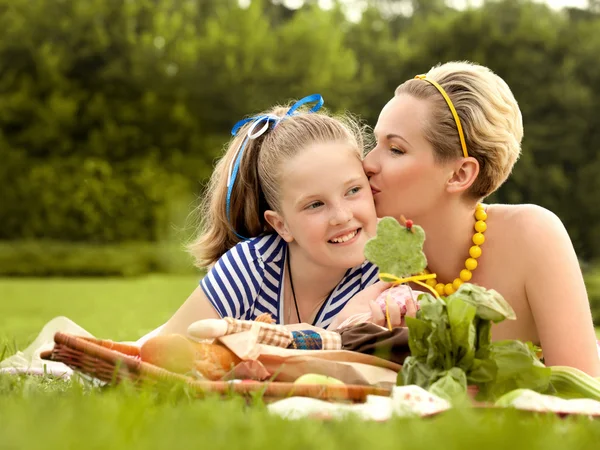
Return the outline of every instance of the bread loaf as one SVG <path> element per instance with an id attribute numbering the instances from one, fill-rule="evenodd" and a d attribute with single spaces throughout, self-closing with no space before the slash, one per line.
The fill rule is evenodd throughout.
<path id="1" fill-rule="evenodd" d="M 219 380 L 240 362 L 239 358 L 227 348 L 219 344 L 199 343 L 191 340 L 182 335 L 174 334 L 173 335 L 155 336 L 144 343 L 141 348 L 141 357 L 142 361 L 150 363 L 175 373 L 186 374 L 196 370 L 203 376 L 211 380 Z"/>

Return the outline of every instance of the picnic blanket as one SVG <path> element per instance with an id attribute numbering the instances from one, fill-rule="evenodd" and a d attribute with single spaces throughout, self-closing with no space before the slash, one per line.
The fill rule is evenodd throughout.
<path id="1" fill-rule="evenodd" d="M 86 337 L 94 337 L 93 335 L 71 320 L 63 316 L 59 316 L 49 321 L 42 329 L 34 341 L 25 349 L 0 362 L 0 373 L 40 375 L 51 375 L 63 378 L 70 378 L 74 371 L 64 364 L 59 362 L 43 360 L 40 357 L 41 352 L 53 349 L 54 343 L 54 336 L 56 332 L 63 332 Z M 140 345 L 146 340 L 160 332 L 161 326 L 140 338 L 136 341 L 126 342 L 131 344 Z"/>

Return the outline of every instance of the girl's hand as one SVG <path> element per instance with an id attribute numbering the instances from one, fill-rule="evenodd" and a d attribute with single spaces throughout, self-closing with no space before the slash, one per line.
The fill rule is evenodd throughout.
<path id="1" fill-rule="evenodd" d="M 406 314 L 403 316 L 400 305 L 395 301 L 390 299 L 387 303 L 387 308 L 389 316 L 389 324 L 384 311 L 381 307 L 374 299 L 369 302 L 372 317 L 371 322 L 381 326 L 394 328 L 395 327 L 406 327 L 405 318 L 406 316 L 415 317 L 417 310 L 417 306 L 413 297 L 406 300 Z"/>

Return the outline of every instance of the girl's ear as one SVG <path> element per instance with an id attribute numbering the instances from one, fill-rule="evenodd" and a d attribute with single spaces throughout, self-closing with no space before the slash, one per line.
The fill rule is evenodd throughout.
<path id="1" fill-rule="evenodd" d="M 479 163 L 474 157 L 469 157 L 465 158 L 461 158 L 454 167 L 452 174 L 447 183 L 447 188 L 448 192 L 456 192 L 460 193 L 469 189 L 476 179 L 479 173 Z"/>
<path id="2" fill-rule="evenodd" d="M 283 217 L 278 213 L 269 209 L 264 212 L 264 217 L 267 222 L 285 241 L 289 243 L 294 240 L 292 235 L 288 228 L 286 223 Z"/>

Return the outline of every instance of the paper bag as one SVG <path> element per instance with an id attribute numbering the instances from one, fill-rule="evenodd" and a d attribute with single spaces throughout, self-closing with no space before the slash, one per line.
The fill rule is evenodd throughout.
<path id="1" fill-rule="evenodd" d="M 249 378 L 261 380 L 270 379 L 277 381 L 293 382 L 300 376 L 307 373 L 315 373 L 333 377 L 342 381 L 347 384 L 374 385 L 389 388 L 396 384 L 397 373 L 402 366 L 374 356 L 343 350 L 296 350 L 260 344 L 256 342 L 257 334 L 251 330 L 220 337 L 219 341 L 237 355 L 243 361 L 228 374 L 228 378 Z"/>

